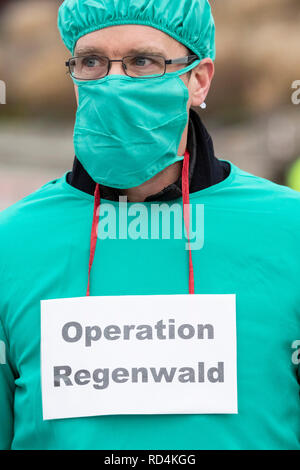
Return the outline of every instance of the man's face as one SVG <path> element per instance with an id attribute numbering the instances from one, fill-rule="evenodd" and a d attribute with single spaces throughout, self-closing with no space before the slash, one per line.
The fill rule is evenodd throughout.
<path id="1" fill-rule="evenodd" d="M 141 25 L 121 25 L 109 27 L 90 33 L 80 38 L 77 42 L 74 55 L 79 56 L 97 54 L 108 57 L 113 60 L 117 60 L 130 55 L 145 55 L 145 53 L 160 54 L 166 59 L 171 59 L 180 58 L 188 55 L 188 49 L 183 45 L 165 33 L 155 28 Z M 188 89 L 189 95 L 187 110 L 189 112 L 191 106 L 199 106 L 206 98 L 214 72 L 214 66 L 211 59 L 203 59 L 201 63 L 192 70 L 191 74 L 180 75 L 181 80 L 184 82 Z M 125 75 L 121 62 L 111 63 L 110 75 Z M 188 122 L 187 122 L 178 150 L 178 155 L 183 155 L 186 148 L 186 142 L 188 130 Z M 167 72 L 172 72 L 180 70 L 186 66 L 182 65 L 173 65 L 167 65 Z M 78 90 L 75 84 L 75 92 L 78 105 Z"/>
<path id="2" fill-rule="evenodd" d="M 188 55 L 188 49 L 183 45 L 165 33 L 155 28 L 141 25 L 122 25 L 109 27 L 90 33 L 80 38 L 77 42 L 74 55 L 79 56 L 93 54 L 97 54 L 105 56 L 111 59 L 120 59 L 129 55 L 142 55 L 146 53 L 160 54 L 167 59 L 171 59 L 180 58 Z M 189 89 L 190 98 L 188 104 L 188 109 L 193 105 L 198 105 L 193 103 L 194 82 L 190 80 L 188 74 L 180 75 L 180 77 Z M 111 64 L 110 74 L 125 75 L 121 62 Z M 185 66 L 172 64 L 167 66 L 167 72 L 173 72 L 181 69 Z M 78 103 L 78 91 L 75 85 L 75 91 Z M 211 61 L 207 58 L 206 61 Z"/>

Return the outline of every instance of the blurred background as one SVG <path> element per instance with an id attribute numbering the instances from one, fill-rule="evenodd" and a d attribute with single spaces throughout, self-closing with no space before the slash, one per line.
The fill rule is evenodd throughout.
<path id="1" fill-rule="evenodd" d="M 207 102 L 207 109 L 199 112 L 215 143 L 216 155 L 222 159 L 228 159 L 244 170 L 300 190 L 300 106 L 292 103 L 293 83 L 298 79 L 300 88 L 300 0 L 211 0 L 215 18 L 217 47 L 216 74 Z M 70 55 L 61 42 L 56 25 L 57 10 L 62 1 L 54 0 L 0 0 L 0 80 L 6 83 L 6 104 L 0 104 L 0 210 L 5 208 L 52 179 L 57 178 L 70 169 L 74 158 L 72 136 L 76 108 L 72 82 L 65 71 L 64 62 Z"/>

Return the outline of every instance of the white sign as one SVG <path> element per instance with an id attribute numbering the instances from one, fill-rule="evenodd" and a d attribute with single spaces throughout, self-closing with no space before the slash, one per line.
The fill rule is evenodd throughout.
<path id="1" fill-rule="evenodd" d="M 88 416 L 126 414 L 202 414 L 237 413 L 236 327 L 236 317 L 235 294 L 229 295 L 173 295 L 92 297 L 46 300 L 41 302 L 41 361 L 43 416 L 44 420 Z"/>

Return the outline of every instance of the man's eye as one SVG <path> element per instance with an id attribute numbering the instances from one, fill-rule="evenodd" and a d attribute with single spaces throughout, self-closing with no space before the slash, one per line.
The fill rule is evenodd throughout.
<path id="1" fill-rule="evenodd" d="M 154 64 L 154 59 L 147 57 L 135 57 L 133 60 L 133 65 L 140 67 L 146 67 Z"/>
<path id="2" fill-rule="evenodd" d="M 100 59 L 102 58 L 96 57 L 86 57 L 82 59 L 82 62 L 83 66 L 90 68 L 92 68 L 102 66 L 104 65 L 104 61 Z"/>
<path id="3" fill-rule="evenodd" d="M 147 63 L 147 59 L 143 57 L 138 57 L 134 59 L 134 62 L 136 66 L 145 66 Z"/>

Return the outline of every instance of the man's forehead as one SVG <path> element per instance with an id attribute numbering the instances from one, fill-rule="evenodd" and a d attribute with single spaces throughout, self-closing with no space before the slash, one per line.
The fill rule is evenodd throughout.
<path id="1" fill-rule="evenodd" d="M 165 33 L 155 28 L 146 26 L 136 25 L 121 25 L 106 28 L 92 32 L 80 38 L 77 42 L 75 50 L 76 54 L 97 53 L 115 55 L 142 53 L 153 53 L 165 55 L 179 51 L 184 52 L 186 47 Z"/>

